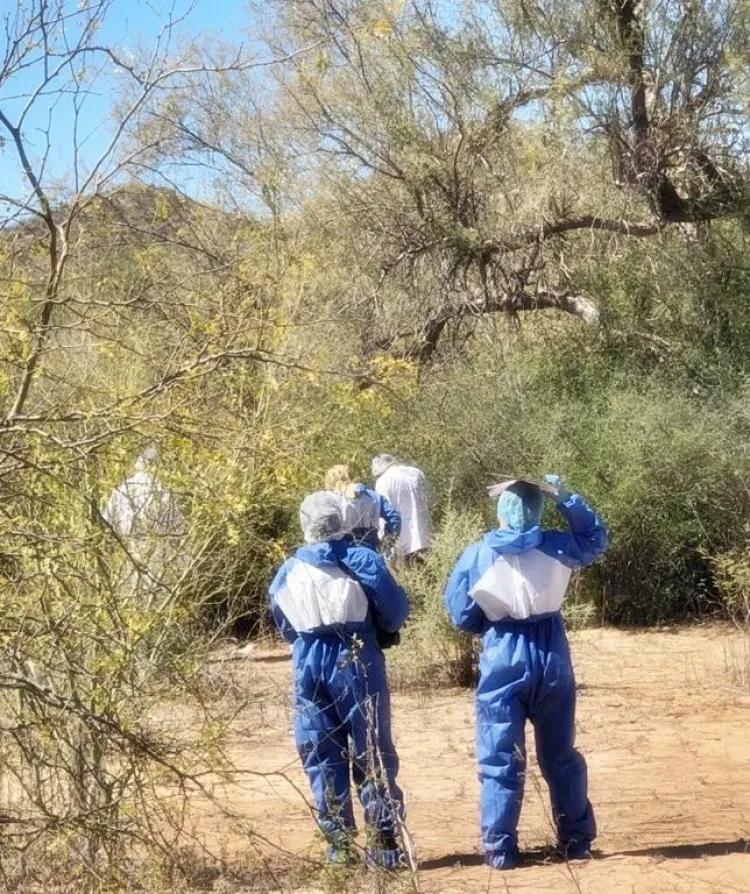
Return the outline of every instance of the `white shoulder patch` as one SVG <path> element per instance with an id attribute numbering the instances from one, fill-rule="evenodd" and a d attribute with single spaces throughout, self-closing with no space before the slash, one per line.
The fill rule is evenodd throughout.
<path id="1" fill-rule="evenodd" d="M 571 576 L 571 569 L 559 561 L 535 549 L 521 554 L 500 555 L 468 593 L 482 609 L 489 621 L 497 621 L 505 618 L 522 619 L 559 610 L 562 604 Z"/>
<path id="2" fill-rule="evenodd" d="M 287 576 L 283 588 L 276 594 L 275 601 L 297 633 L 311 632 L 322 627 L 364 621 L 367 616 L 369 605 L 366 595 L 360 584 L 340 568 L 333 566 L 319 567 L 303 561 L 298 561 Z"/>

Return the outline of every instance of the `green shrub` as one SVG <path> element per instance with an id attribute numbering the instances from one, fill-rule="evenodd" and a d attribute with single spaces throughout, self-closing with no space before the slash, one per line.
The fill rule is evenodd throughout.
<path id="1" fill-rule="evenodd" d="M 739 546 L 711 558 L 717 586 L 724 606 L 738 630 L 738 636 L 729 638 L 723 646 L 726 671 L 734 683 L 745 690 L 750 690 L 750 524 L 744 527 L 745 542 Z"/>
<path id="2" fill-rule="evenodd" d="M 748 509 L 747 495 L 739 485 L 738 473 L 748 463 L 739 448 L 731 404 L 716 408 L 670 393 L 660 386 L 636 392 L 620 390 L 603 410 L 572 412 L 568 436 L 559 433 L 552 454 L 563 452 L 566 442 L 586 445 L 559 461 L 571 483 L 591 500 L 610 529 L 610 546 L 605 558 L 584 577 L 581 587 L 598 606 L 600 620 L 619 623 L 648 624 L 701 614 L 719 607 L 718 595 L 707 555 L 729 548 L 736 540 Z"/>
<path id="3" fill-rule="evenodd" d="M 710 557 L 735 547 L 750 509 L 750 496 L 743 484 L 750 472 L 750 456 L 745 448 L 750 430 L 746 390 L 738 387 L 708 394 L 627 369 L 627 357 L 614 362 L 609 344 L 595 333 L 574 330 L 552 350 L 543 331 L 536 338 L 504 336 L 502 354 L 485 356 L 470 366 L 438 371 L 401 419 L 401 441 L 425 469 L 439 494 L 451 493 L 453 501 L 490 519 L 492 508 L 484 487 L 500 474 L 539 475 L 557 471 L 599 511 L 610 531 L 610 546 L 605 556 L 576 583 L 576 601 L 595 605 L 597 619 L 606 623 L 643 624 L 667 622 L 717 611 L 722 607 Z M 560 524 L 554 512 L 547 512 L 545 523 Z"/>
<path id="4" fill-rule="evenodd" d="M 745 526 L 745 534 L 748 539 L 743 545 L 713 556 L 711 560 L 715 575 L 716 583 L 723 602 L 733 620 L 741 624 L 750 625 L 750 526 Z"/>
<path id="5" fill-rule="evenodd" d="M 478 512 L 457 509 L 449 498 L 444 510 L 441 524 L 436 534 L 433 547 L 422 565 L 413 565 L 396 572 L 412 601 L 412 614 L 403 632 L 400 644 L 389 651 L 390 676 L 394 688 L 465 686 L 472 684 L 475 674 L 475 657 L 478 640 L 454 628 L 449 619 L 444 605 L 443 596 L 446 582 L 455 562 L 465 547 L 478 539 L 485 528 Z"/>

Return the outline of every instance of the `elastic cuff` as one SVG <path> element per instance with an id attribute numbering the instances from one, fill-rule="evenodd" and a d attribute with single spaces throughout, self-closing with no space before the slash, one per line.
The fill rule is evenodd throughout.
<path id="1" fill-rule="evenodd" d="M 485 853 L 484 862 L 489 866 L 493 868 L 502 870 L 515 868 L 519 863 L 520 856 L 518 851 L 493 851 Z"/>

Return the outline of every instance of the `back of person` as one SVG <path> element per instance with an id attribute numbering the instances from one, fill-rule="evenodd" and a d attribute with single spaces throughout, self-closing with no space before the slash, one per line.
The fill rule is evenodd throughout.
<path id="1" fill-rule="evenodd" d="M 275 604 L 286 618 L 298 637 L 313 636 L 329 630 L 337 634 L 344 633 L 354 634 L 369 633 L 372 625 L 368 623 L 369 603 L 360 583 L 339 566 L 332 549 L 303 547 L 295 553 L 275 591 Z"/>
<path id="2" fill-rule="evenodd" d="M 356 544 L 342 536 L 334 540 L 310 544 L 297 549 L 275 576 L 269 591 L 273 614 L 282 636 L 294 646 L 293 656 L 296 663 L 303 663 L 320 642 L 333 652 L 350 652 L 356 639 L 362 661 L 382 661 L 378 640 L 378 631 L 394 632 L 399 629 L 408 614 L 409 602 L 405 593 L 388 571 L 383 559 L 368 547 Z"/>
<path id="3" fill-rule="evenodd" d="M 559 549 L 558 531 L 540 531 L 512 536 L 503 531 L 491 531 L 486 535 L 477 551 L 475 569 L 469 593 L 489 622 L 507 620 L 520 620 L 548 615 L 559 611 L 567 591 L 573 566 L 566 553 Z"/>
<path id="4" fill-rule="evenodd" d="M 320 826 L 328 843 L 328 859 L 336 863 L 354 858 L 353 838 L 356 831 L 350 791 L 350 762 L 371 837 L 367 860 L 393 869 L 404 858 L 396 840 L 396 825 L 402 810 L 402 794 L 395 781 L 399 763 L 390 733 L 390 701 L 384 657 L 378 642 L 378 630 L 394 633 L 400 628 L 409 612 L 408 598 L 388 569 L 383 558 L 370 548 L 354 544 L 346 535 L 340 495 L 326 492 L 311 495 L 302 503 L 300 518 L 307 545 L 299 549 L 281 566 L 269 589 L 271 609 L 279 631 L 293 646 L 295 722 L 295 741 L 312 788 Z M 374 743 L 381 766 L 371 766 Z"/>
<path id="5" fill-rule="evenodd" d="M 183 520 L 172 495 L 161 485 L 153 474 L 144 470 L 136 472 L 115 488 L 103 511 L 103 515 L 119 535 L 138 541 L 151 537 L 166 536 L 174 532 L 175 528 L 181 528 Z"/>
<path id="6" fill-rule="evenodd" d="M 384 662 L 376 644 L 375 618 L 365 589 L 346 566 L 347 557 L 356 566 L 362 548 L 340 539 L 336 542 L 315 544 L 298 549 L 282 568 L 271 586 L 272 609 L 282 635 L 293 644 L 293 656 L 297 677 L 298 723 L 305 723 L 323 710 L 331 714 L 339 727 L 351 734 L 350 716 L 356 705 L 366 698 L 365 676 L 361 672 L 361 662 L 373 666 L 373 680 Z M 354 638 L 362 645 L 356 659 L 352 653 Z"/>
<path id="7" fill-rule="evenodd" d="M 446 587 L 445 600 L 453 625 L 484 638 L 476 694 L 477 738 L 483 841 L 487 864 L 499 869 L 512 868 L 519 860 L 517 829 L 523 792 L 525 761 L 524 729 L 527 718 L 534 724 L 539 767 L 549 786 L 560 851 L 569 859 L 586 858 L 596 833 L 594 814 L 587 796 L 586 762 L 575 748 L 575 678 L 560 610 L 573 568 L 589 565 L 607 548 L 607 529 L 581 496 L 569 493 L 557 476 L 547 476 L 555 484 L 548 489 L 569 530 L 541 529 L 542 490 L 529 482 L 516 481 L 499 497 L 497 513 L 500 526 L 466 549 L 454 567 Z"/>
<path id="8" fill-rule="evenodd" d="M 406 556 L 429 548 L 432 544 L 433 530 L 429 506 L 427 482 L 423 472 L 415 467 L 393 462 L 377 479 L 375 489 L 394 505 L 402 517 L 401 530 L 397 540 L 399 552 Z"/>
<path id="9" fill-rule="evenodd" d="M 397 536 L 401 527 L 401 516 L 389 501 L 380 494 L 360 483 L 352 481 L 347 466 L 342 464 L 330 468 L 325 474 L 325 485 L 327 490 L 338 495 L 340 500 L 345 530 L 354 542 L 379 551 L 381 544 L 381 525 L 383 535 Z"/>
<path id="10" fill-rule="evenodd" d="M 163 590 L 176 582 L 185 571 L 189 563 L 189 554 L 187 540 L 187 524 L 176 497 L 161 481 L 154 470 L 158 456 L 157 450 L 151 446 L 137 459 L 134 472 L 113 490 L 102 510 L 102 516 L 116 534 L 125 541 L 127 549 L 123 557 L 122 580 L 123 592 L 150 599 L 154 596 L 155 588 Z"/>
<path id="11" fill-rule="evenodd" d="M 346 530 L 350 532 L 355 542 L 377 548 L 380 522 L 380 506 L 375 493 L 361 484 L 353 485 L 350 492 L 342 496 L 342 509 Z"/>

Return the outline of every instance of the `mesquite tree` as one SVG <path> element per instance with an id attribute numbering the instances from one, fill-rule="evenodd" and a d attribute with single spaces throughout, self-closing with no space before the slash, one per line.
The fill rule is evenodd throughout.
<path id="1" fill-rule="evenodd" d="M 303 218 L 325 246 L 320 261 L 329 271 L 343 269 L 342 281 L 329 284 L 330 303 L 360 328 L 362 354 L 388 353 L 424 364 L 447 337 L 458 335 L 484 314 L 552 309 L 593 324 L 602 318 L 596 297 L 580 289 L 574 257 L 584 244 L 596 251 L 614 239 L 658 239 L 668 226 L 699 225 L 743 212 L 747 197 L 747 8 L 736 0 L 583 3 L 565 0 L 528 4 L 520 0 L 474 0 L 461 4 L 444 0 L 297 0 L 265 4 L 269 44 L 291 61 L 251 97 L 245 80 L 229 77 L 218 90 L 198 87 L 177 119 L 176 142 L 182 152 L 222 158 L 229 178 L 255 188 L 272 183 L 276 207 Z"/>

